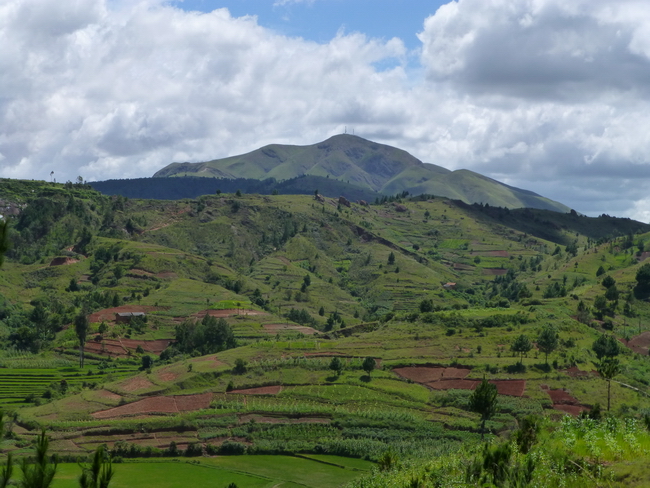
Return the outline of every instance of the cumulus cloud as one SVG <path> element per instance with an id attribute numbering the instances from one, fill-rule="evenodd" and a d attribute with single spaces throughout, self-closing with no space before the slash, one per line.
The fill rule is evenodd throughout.
<path id="1" fill-rule="evenodd" d="M 224 8 L 208 13 L 184 12 L 160 0 L 129 2 L 102 0 L 9 0 L 0 5 L 0 163 L 0 176 L 47 179 L 53 169 L 59 181 L 83 176 L 88 180 L 148 176 L 172 161 L 200 161 L 246 152 L 268 143 L 311 144 L 343 130 L 346 125 L 362 136 L 406 149 L 420 159 L 454 169 L 467 168 L 563 202 L 588 214 L 606 213 L 647 219 L 645 187 L 650 175 L 650 111 L 647 80 L 650 76 L 650 16 L 642 1 L 575 0 L 461 0 L 444 5 L 423 22 L 418 67 L 408 62 L 414 58 L 400 39 L 376 40 L 358 33 L 338 35 L 324 44 L 288 37 L 260 26 L 255 16 L 235 18 Z"/>

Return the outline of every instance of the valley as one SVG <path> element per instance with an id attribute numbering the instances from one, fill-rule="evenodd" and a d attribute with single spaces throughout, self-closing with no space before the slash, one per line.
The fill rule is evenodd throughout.
<path id="1" fill-rule="evenodd" d="M 19 211 L 10 220 L 12 244 L 0 273 L 1 312 L 0 401 L 6 420 L 2 451 L 20 457 L 33 453 L 32 442 L 44 428 L 51 440 L 50 449 L 61 457 L 58 486 L 74 486 L 77 463 L 103 444 L 112 455 L 117 474 L 113 486 L 128 486 L 127 476 L 142 476 L 137 486 L 154 486 L 145 473 L 160 472 L 170 487 L 189 477 L 199 484 L 209 471 L 216 485 L 297 487 L 472 486 L 489 482 L 499 486 L 643 486 L 647 483 L 650 365 L 648 358 L 650 260 L 650 225 L 604 215 L 597 218 L 542 209 L 496 207 L 429 195 L 399 194 L 366 204 L 321 195 L 316 187 L 307 195 L 215 193 L 192 199 L 150 200 L 103 195 L 86 185 L 0 180 L 3 198 Z M 486 418 L 471 405 L 484 379 L 497 390 L 493 413 Z M 508 460 L 499 473 L 483 466 L 490 456 Z M 608 382 L 603 366 L 615 361 L 619 368 Z M 86 326 L 82 353 L 79 330 Z"/>

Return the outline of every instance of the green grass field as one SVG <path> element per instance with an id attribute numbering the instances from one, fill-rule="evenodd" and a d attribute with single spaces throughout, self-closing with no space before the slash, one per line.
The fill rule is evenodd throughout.
<path id="1" fill-rule="evenodd" d="M 115 474 L 110 488 L 142 487 L 161 488 L 184 488 L 190 486 L 199 486 L 224 488 L 231 483 L 235 483 L 241 488 L 296 488 L 300 487 L 321 488 L 333 488 L 341 486 L 371 469 L 372 463 L 360 460 L 352 460 L 335 456 L 312 456 L 312 459 L 286 456 L 226 456 L 211 458 L 178 459 L 159 462 L 130 462 L 114 464 Z M 78 487 L 78 478 L 81 471 L 78 465 L 65 463 L 60 465 L 52 488 L 67 488 Z"/>

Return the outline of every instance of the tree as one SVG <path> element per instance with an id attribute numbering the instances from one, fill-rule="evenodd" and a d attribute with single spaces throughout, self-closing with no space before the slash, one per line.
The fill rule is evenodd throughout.
<path id="1" fill-rule="evenodd" d="M 529 339 L 525 334 L 521 334 L 521 335 L 517 337 L 511 346 L 511 351 L 520 354 L 520 364 L 523 364 L 523 359 L 524 355 L 528 353 L 532 349 L 532 345 Z"/>
<path id="2" fill-rule="evenodd" d="M 10 480 L 13 473 L 13 458 L 11 453 L 9 453 L 7 459 L 7 463 L 0 470 L 0 488 L 6 488 L 8 485 Z M 3 423 L 4 416 L 4 412 L 0 409 L 0 439 L 4 438 L 4 421 Z"/>
<path id="3" fill-rule="evenodd" d="M 615 278 L 614 280 L 611 276 L 607 275 L 602 281 L 601 283 L 603 287 L 608 288 L 609 288 L 615 285 L 616 283 Z"/>
<path id="4" fill-rule="evenodd" d="M 608 306 L 607 298 L 603 295 L 598 295 L 594 300 L 594 308 L 601 314 L 598 318 L 602 318 L 602 314 L 607 310 Z"/>
<path id="5" fill-rule="evenodd" d="M 76 277 L 75 279 L 74 277 L 70 279 L 69 285 L 67 289 L 67 291 L 72 292 L 76 292 L 80 289 L 77 283 Z"/>
<path id="6" fill-rule="evenodd" d="M 484 377 L 481 383 L 476 388 L 469 399 L 469 409 L 472 411 L 481 415 L 481 435 L 484 436 L 485 424 L 496 412 L 497 408 L 497 387 L 493 384 L 489 383 Z"/>
<path id="7" fill-rule="evenodd" d="M 84 350 L 89 324 L 86 314 L 82 311 L 79 315 L 76 316 L 74 322 L 75 332 L 79 341 L 79 360 L 80 368 L 84 368 Z"/>
<path id="8" fill-rule="evenodd" d="M 57 459 L 51 460 L 47 454 L 49 443 L 49 439 L 43 430 L 36 440 L 35 453 L 35 460 L 31 465 L 26 457 L 22 459 L 21 468 L 23 474 L 23 478 L 19 483 L 20 488 L 49 488 L 55 475 L 58 463 Z"/>
<path id="9" fill-rule="evenodd" d="M 8 251 L 10 244 L 8 237 L 9 235 L 9 229 L 8 222 L 8 220 L 0 221 L 0 266 L 2 266 L 4 259 L 4 254 Z"/>
<path id="10" fill-rule="evenodd" d="M 637 272 L 636 277 L 637 284 L 634 288 L 634 293 L 637 298 L 643 298 L 647 297 L 650 293 L 650 263 L 647 263 L 641 266 Z"/>
<path id="11" fill-rule="evenodd" d="M 395 254 L 391 251 L 389 255 L 387 263 L 389 264 L 387 265 L 393 265 L 395 262 Z"/>
<path id="12" fill-rule="evenodd" d="M 432 312 L 434 309 L 434 305 L 432 300 L 430 299 L 423 299 L 420 303 L 419 308 L 422 313 Z"/>
<path id="13" fill-rule="evenodd" d="M 619 293 L 617 288 L 616 285 L 612 285 L 612 286 L 608 288 L 605 294 L 605 298 L 610 301 L 618 301 L 619 297 Z"/>
<path id="14" fill-rule="evenodd" d="M 373 357 L 366 357 L 363 362 L 362 365 L 362 369 L 367 373 L 369 377 L 376 366 L 376 363 Z"/>
<path id="15" fill-rule="evenodd" d="M 555 328 L 551 325 L 545 325 L 542 329 L 537 339 L 537 345 L 539 350 L 545 354 L 546 358 L 546 363 L 548 366 L 548 355 L 554 351 L 558 346 L 558 334 Z"/>
<path id="16" fill-rule="evenodd" d="M 572 256 L 576 256 L 578 253 L 577 240 L 573 241 L 573 242 L 566 246 L 565 251 L 566 249 L 567 254 L 571 254 Z"/>
<path id="17" fill-rule="evenodd" d="M 589 324 L 591 321 L 591 314 L 590 309 L 586 306 L 581 299 L 577 307 L 577 320 L 584 324 Z"/>
<path id="18" fill-rule="evenodd" d="M 619 360 L 616 358 L 605 358 L 595 364 L 598 372 L 601 377 L 606 380 L 608 384 L 607 399 L 607 410 L 610 411 L 611 385 L 611 380 L 617 375 L 621 372 L 621 366 Z"/>
<path id="19" fill-rule="evenodd" d="M 241 358 L 236 358 L 235 363 L 234 372 L 238 374 L 242 374 L 246 372 L 247 368 L 247 362 L 245 359 Z"/>
<path id="20" fill-rule="evenodd" d="M 598 277 L 604 274 L 606 271 L 602 265 L 601 265 L 596 272 L 596 277 Z"/>
<path id="21" fill-rule="evenodd" d="M 80 488 L 107 488 L 114 474 L 112 463 L 109 456 L 106 452 L 103 446 L 99 446 L 95 451 L 91 465 L 87 467 L 82 466 L 82 473 L 79 479 Z"/>
<path id="22" fill-rule="evenodd" d="M 601 360 L 604 358 L 613 358 L 619 354 L 620 354 L 620 343 L 613 336 L 609 335 L 602 334 L 592 345 L 592 350 L 595 352 L 598 359 Z"/>
<path id="23" fill-rule="evenodd" d="M 148 355 L 144 355 L 141 359 L 142 362 L 140 370 L 146 370 L 150 369 L 153 365 L 153 359 Z"/>
<path id="24" fill-rule="evenodd" d="M 334 356 L 332 359 L 329 366 L 329 369 L 335 372 L 337 376 L 341 376 L 340 375 L 343 369 L 343 364 L 339 357 Z"/>
<path id="25" fill-rule="evenodd" d="M 9 484 L 11 477 L 13 473 L 13 457 L 11 453 L 8 453 L 7 462 L 4 467 L 0 471 L 0 488 L 6 488 Z"/>

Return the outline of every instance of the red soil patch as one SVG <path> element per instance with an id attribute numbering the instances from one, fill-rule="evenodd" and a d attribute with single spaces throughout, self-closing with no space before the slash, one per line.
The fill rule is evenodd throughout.
<path id="1" fill-rule="evenodd" d="M 79 260 L 68 257 L 56 257 L 51 261 L 49 266 L 56 266 L 73 264 L 79 262 Z"/>
<path id="2" fill-rule="evenodd" d="M 120 339 L 120 341 L 124 347 L 135 350 L 140 345 L 144 351 L 159 354 L 169 346 L 174 340 L 169 339 L 147 340 Z"/>
<path id="3" fill-rule="evenodd" d="M 144 413 L 148 414 L 161 413 L 177 413 L 185 411 L 193 411 L 208 408 L 212 399 L 212 393 L 203 393 L 205 394 L 178 396 L 163 396 L 147 398 L 125 405 L 93 413 L 92 416 L 97 419 L 105 419 L 129 415 L 140 414 Z"/>
<path id="4" fill-rule="evenodd" d="M 557 404 L 561 404 L 576 405 L 579 403 L 577 399 L 570 395 L 569 393 L 562 389 L 551 389 L 547 391 L 554 405 Z"/>
<path id="5" fill-rule="evenodd" d="M 487 275 L 498 276 L 506 275 L 507 273 L 507 269 L 497 268 L 483 268 L 483 273 Z"/>
<path id="6" fill-rule="evenodd" d="M 572 396 L 566 391 L 562 389 L 549 389 L 542 384 L 542 387 L 549 395 L 553 403 L 553 409 L 575 416 L 579 415 L 581 412 L 590 410 L 589 408 L 579 403 L 577 399 Z"/>
<path id="7" fill-rule="evenodd" d="M 486 254 L 487 256 L 508 258 L 510 255 L 507 251 L 503 250 L 497 250 L 493 251 L 488 251 Z"/>
<path id="8" fill-rule="evenodd" d="M 245 389 L 235 390 L 228 392 L 232 394 L 257 395 L 275 395 L 279 393 L 282 389 L 282 385 L 274 385 L 276 386 L 271 386 L 252 388 Z"/>
<path id="9" fill-rule="evenodd" d="M 96 393 L 99 398 L 111 400 L 120 400 L 122 397 L 119 395 L 110 391 L 106 390 L 101 390 Z"/>
<path id="10" fill-rule="evenodd" d="M 504 395 L 514 396 L 521 397 L 523 396 L 526 384 L 526 380 L 490 380 L 489 382 L 496 385 L 498 393 Z"/>
<path id="11" fill-rule="evenodd" d="M 621 342 L 634 352 L 643 355 L 648 355 L 650 350 L 650 332 L 644 332 L 634 337 L 628 342 L 626 343 L 622 341 Z"/>
<path id="12" fill-rule="evenodd" d="M 126 391 L 131 392 L 142 389 L 150 388 L 155 385 L 152 382 L 145 378 L 141 377 L 134 377 L 125 381 L 119 386 Z"/>
<path id="13" fill-rule="evenodd" d="M 166 373 L 159 374 L 160 379 L 164 381 L 173 381 L 178 378 L 179 375 L 175 373 L 168 372 Z"/>
<path id="14" fill-rule="evenodd" d="M 119 341 L 105 340 L 103 344 L 99 342 L 90 341 L 86 343 L 85 348 L 85 352 L 91 352 L 97 354 L 106 354 L 110 356 L 127 356 L 128 354 L 126 349 L 119 344 Z"/>
<path id="15" fill-rule="evenodd" d="M 473 390 L 481 381 L 473 379 L 465 379 L 470 372 L 470 369 L 448 367 L 450 368 L 419 366 L 421 367 L 411 367 L 395 368 L 393 371 L 400 376 L 415 382 L 423 384 L 428 387 L 435 390 L 462 389 Z M 489 382 L 497 386 L 498 394 L 522 397 L 524 393 L 526 382 L 525 380 L 490 380 Z"/>
<path id="16" fill-rule="evenodd" d="M 580 415 L 584 411 L 589 411 L 589 408 L 581 405 L 554 404 L 552 408 L 556 410 L 564 412 L 571 415 L 576 416 Z"/>
<path id="17" fill-rule="evenodd" d="M 125 357 L 129 355 L 128 350 L 135 351 L 139 345 L 144 351 L 153 353 L 158 355 L 174 341 L 168 339 L 147 341 L 145 340 L 121 339 L 106 339 L 100 342 L 92 341 L 87 342 L 84 350 L 98 354 L 105 354 L 111 356 L 118 356 Z"/>
<path id="18" fill-rule="evenodd" d="M 216 354 L 211 355 L 203 356 L 195 358 L 189 360 L 190 363 L 212 363 L 213 367 L 221 366 L 227 364 L 222 361 L 221 361 L 216 357 Z"/>
<path id="19" fill-rule="evenodd" d="M 637 256 L 637 258 L 639 262 L 643 261 L 649 257 L 650 257 L 650 252 L 644 252 L 639 256 Z"/>
<path id="20" fill-rule="evenodd" d="M 470 369 L 449 367 L 451 368 L 419 366 L 421 367 L 406 367 L 392 369 L 395 373 L 404 378 L 420 383 L 428 383 L 444 379 L 460 379 L 464 378 L 470 373 Z"/>
<path id="21" fill-rule="evenodd" d="M 454 379 L 447 380 L 442 380 L 430 382 L 424 385 L 435 390 L 441 390 L 458 389 L 471 390 L 475 389 L 479 382 L 478 380 Z"/>
<path id="22" fill-rule="evenodd" d="M 273 334 L 280 332 L 284 332 L 289 331 L 294 332 L 298 332 L 302 333 L 306 335 L 315 335 L 318 331 L 310 327 L 286 324 L 264 324 L 263 327 L 265 332 Z"/>
<path id="23" fill-rule="evenodd" d="M 573 366 L 564 371 L 565 372 L 570 376 L 575 378 L 576 377 L 583 377 L 590 376 L 591 372 L 585 371 L 580 370 L 577 366 Z"/>

